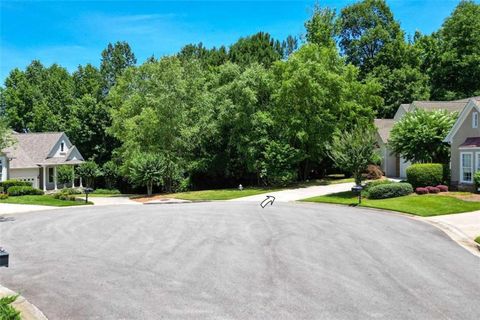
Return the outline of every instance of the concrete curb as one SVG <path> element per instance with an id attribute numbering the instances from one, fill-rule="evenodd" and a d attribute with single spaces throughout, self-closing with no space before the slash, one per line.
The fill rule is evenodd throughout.
<path id="1" fill-rule="evenodd" d="M 34 305 L 29 302 L 23 296 L 19 295 L 16 300 L 12 305 L 15 309 L 21 312 L 21 318 L 24 320 L 48 320 L 46 316 Z M 18 294 L 11 290 L 0 285 L 0 297 L 15 295 Z"/>

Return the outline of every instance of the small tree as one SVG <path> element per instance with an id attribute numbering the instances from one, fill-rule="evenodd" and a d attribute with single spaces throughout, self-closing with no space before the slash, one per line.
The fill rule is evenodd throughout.
<path id="1" fill-rule="evenodd" d="M 146 186 L 148 196 L 152 195 L 153 186 L 162 184 L 165 168 L 162 159 L 159 155 L 148 153 L 139 153 L 134 156 L 130 162 L 128 169 L 130 179 L 134 185 L 139 186 Z"/>
<path id="2" fill-rule="evenodd" d="M 70 182 L 74 179 L 74 171 L 72 166 L 66 165 L 62 165 L 57 168 L 57 181 L 61 184 L 63 184 L 63 188 L 65 188 L 65 185 Z"/>
<path id="3" fill-rule="evenodd" d="M 369 126 L 360 126 L 360 125 L 353 128 L 353 130 L 343 132 L 339 131 L 335 132 L 331 143 L 328 147 L 328 151 L 331 158 L 337 167 L 353 175 L 356 185 L 360 185 L 362 180 L 362 174 L 370 163 L 374 160 L 376 147 L 375 130 Z"/>
<path id="4" fill-rule="evenodd" d="M 117 165 L 112 161 L 107 161 L 102 167 L 102 171 L 106 186 L 107 189 L 112 189 L 112 188 L 115 184 L 116 180 L 119 176 L 118 169 Z"/>
<path id="5" fill-rule="evenodd" d="M 408 113 L 392 128 L 388 144 L 391 150 L 400 155 L 407 160 L 412 162 L 429 163 L 427 162 L 447 163 L 449 158 L 450 147 L 443 141 L 453 126 L 457 117 L 457 113 L 450 113 L 446 111 L 433 111 L 417 110 L 414 112 Z"/>
<path id="6" fill-rule="evenodd" d="M 78 176 L 84 179 L 86 187 L 88 187 L 93 188 L 95 180 L 97 177 L 101 176 L 101 172 L 98 165 L 95 162 L 91 161 L 87 161 L 78 166 L 77 168 L 77 172 Z"/>

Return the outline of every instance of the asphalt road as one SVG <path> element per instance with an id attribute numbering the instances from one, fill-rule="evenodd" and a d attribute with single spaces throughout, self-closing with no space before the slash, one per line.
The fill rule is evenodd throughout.
<path id="1" fill-rule="evenodd" d="M 11 252 L 11 268 L 0 268 L 0 283 L 22 294 L 41 309 L 49 319 L 319 319 L 480 319 L 480 260 L 456 244 L 433 226 L 399 215 L 371 210 L 328 205 L 296 203 L 277 203 L 264 209 L 255 203 L 218 202 L 169 205 L 109 206 L 67 209 L 17 214 L 14 221 L 0 222 L 0 243 Z"/>

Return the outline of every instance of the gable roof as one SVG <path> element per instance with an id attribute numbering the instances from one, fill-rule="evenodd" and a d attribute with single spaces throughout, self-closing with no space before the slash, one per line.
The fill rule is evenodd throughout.
<path id="1" fill-rule="evenodd" d="M 414 101 L 410 106 L 409 111 L 413 111 L 416 109 L 422 109 L 428 111 L 445 110 L 449 112 L 459 112 L 465 107 L 468 101 Z"/>
<path id="2" fill-rule="evenodd" d="M 396 120 L 392 119 L 374 119 L 374 123 L 377 128 L 377 131 L 382 141 L 382 142 L 387 143 L 387 142 L 389 138 L 390 132 L 396 122 Z"/>
<path id="3" fill-rule="evenodd" d="M 463 123 L 470 112 L 471 110 L 475 108 L 479 113 L 480 111 L 480 100 L 478 100 L 478 97 L 473 97 L 475 98 L 470 98 L 469 102 L 467 103 L 461 112 L 456 121 L 454 125 L 444 140 L 444 142 L 451 143 L 453 138 Z"/>
<path id="4" fill-rule="evenodd" d="M 48 132 L 44 133 L 14 133 L 13 136 L 16 141 L 15 145 L 4 150 L 8 157 L 12 159 L 10 162 L 10 168 L 35 168 L 42 164 L 57 163 L 65 162 L 67 158 L 51 158 L 50 155 L 55 145 L 62 137 L 67 140 L 69 140 L 63 132 Z"/>

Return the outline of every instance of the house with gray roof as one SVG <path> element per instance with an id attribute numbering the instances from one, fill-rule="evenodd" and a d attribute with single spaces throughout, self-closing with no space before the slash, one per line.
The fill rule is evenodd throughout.
<path id="1" fill-rule="evenodd" d="M 0 182 L 9 179 L 14 179 L 31 182 L 33 186 L 44 190 L 45 191 L 58 189 L 57 174 L 57 167 L 63 165 L 69 165 L 73 166 L 81 164 L 84 160 L 80 152 L 70 141 L 66 134 L 62 132 L 30 133 L 15 133 L 12 134 L 16 143 L 12 146 L 0 151 Z M 72 176 L 72 181 L 69 186 L 75 186 L 75 182 Z"/>
<path id="2" fill-rule="evenodd" d="M 374 123 L 377 129 L 377 142 L 382 160 L 381 167 L 386 176 L 393 177 L 406 178 L 406 171 L 410 163 L 401 157 L 401 155 L 394 154 L 388 147 L 388 139 L 390 135 L 390 132 L 395 124 L 402 119 L 405 114 L 420 109 L 427 111 L 444 110 L 460 114 L 471 104 L 480 101 L 480 97 L 473 97 L 473 98 L 450 101 L 414 101 L 409 104 L 401 104 L 397 110 L 393 119 L 375 119 Z M 452 145 L 452 156 L 455 156 L 458 145 Z M 458 184 L 459 179 L 455 180 L 456 176 L 452 174 L 452 182 L 457 182 Z M 455 168 L 451 170 L 456 170 L 457 160 L 451 162 Z"/>

